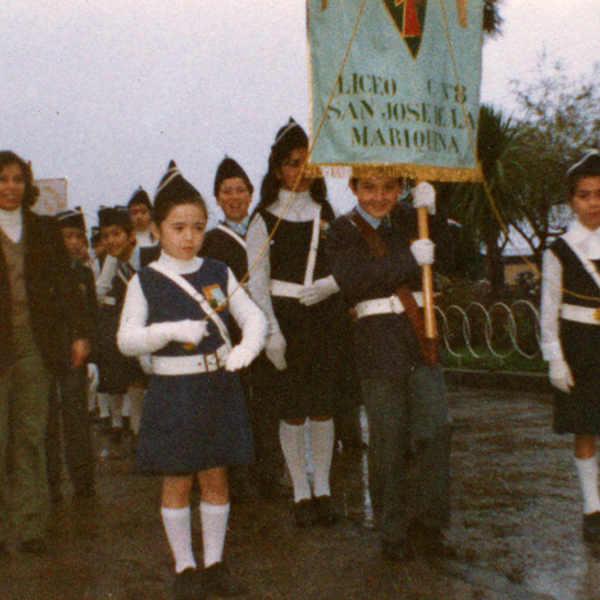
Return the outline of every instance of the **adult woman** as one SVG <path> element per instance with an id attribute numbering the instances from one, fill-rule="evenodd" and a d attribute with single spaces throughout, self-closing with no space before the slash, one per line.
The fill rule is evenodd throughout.
<path id="1" fill-rule="evenodd" d="M 54 218 L 37 216 L 30 209 L 38 194 L 30 166 L 13 152 L 3 150 L 0 154 L 0 324 L 0 457 L 0 549 L 6 550 L 11 516 L 21 540 L 20 549 L 26 552 L 37 553 L 45 551 L 44 537 L 49 508 L 49 496 L 46 472 L 45 437 L 51 374 L 82 366 L 88 353 L 86 326 L 76 290 L 71 278 L 65 249 Z M 9 481 L 6 468 L 9 436 L 11 440 L 12 472 L 12 515 L 10 515 L 8 500 Z M 71 345 L 71 361 L 64 355 Z"/>
<path id="2" fill-rule="evenodd" d="M 323 178 L 311 179 L 304 174 L 308 151 L 308 138 L 300 126 L 291 119 L 289 123 L 279 130 L 271 150 L 268 171 L 262 182 L 261 197 L 247 233 L 248 263 L 251 267 L 250 294 L 267 316 L 269 324 L 269 333 L 265 349 L 267 356 L 275 368 L 268 380 L 272 397 L 278 404 L 280 419 L 280 441 L 294 487 L 294 515 L 297 526 L 333 523 L 339 517 L 331 501 L 329 476 L 334 440 L 334 426 L 332 417 L 337 389 L 339 365 L 337 358 L 336 332 L 343 310 L 337 293 L 339 289 L 329 270 L 319 242 L 326 231 L 326 224 L 335 217 L 326 197 L 326 188 Z M 304 424 L 307 418 L 311 452 L 314 469 L 313 494 L 309 485 L 305 464 Z"/>

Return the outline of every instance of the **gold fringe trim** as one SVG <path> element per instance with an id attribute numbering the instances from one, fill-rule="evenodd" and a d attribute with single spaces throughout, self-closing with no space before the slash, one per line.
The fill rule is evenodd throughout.
<path id="1" fill-rule="evenodd" d="M 401 177 L 415 180 L 449 182 L 477 182 L 483 180 L 483 174 L 480 168 L 476 167 L 463 168 L 457 167 L 445 167 L 430 165 L 421 165 L 409 163 L 384 163 L 378 164 L 368 163 L 352 164 L 308 163 L 306 170 L 308 175 L 313 177 L 324 176 L 344 178 L 356 177 L 360 178 L 373 177 Z"/>

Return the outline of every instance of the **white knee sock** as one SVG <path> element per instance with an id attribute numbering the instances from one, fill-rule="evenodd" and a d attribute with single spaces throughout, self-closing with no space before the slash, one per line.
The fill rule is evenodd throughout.
<path id="1" fill-rule="evenodd" d="M 204 559 L 204 564 L 205 568 L 222 560 L 223 551 L 227 526 L 230 507 L 229 503 L 222 505 L 212 505 L 201 501 L 200 508 L 203 541 Z"/>
<path id="2" fill-rule="evenodd" d="M 131 427 L 136 436 L 139 432 L 143 401 L 145 393 L 145 389 L 141 387 L 133 387 L 133 386 L 128 389 L 129 407 Z"/>
<path id="3" fill-rule="evenodd" d="M 193 555 L 191 539 L 191 515 L 190 506 L 180 509 L 176 509 L 161 507 L 161 514 L 168 541 L 172 551 L 175 561 L 175 569 L 178 574 L 190 567 L 196 568 L 196 563 Z"/>
<path id="4" fill-rule="evenodd" d="M 105 418 L 110 417 L 110 412 L 109 408 L 111 395 L 106 393 L 98 393 L 97 398 L 100 415 L 101 418 Z"/>
<path id="5" fill-rule="evenodd" d="M 116 428 L 123 428 L 123 418 L 122 411 L 124 398 L 123 395 L 115 395 L 111 394 L 109 397 L 109 407 L 111 415 L 112 421 L 112 426 Z"/>
<path id="6" fill-rule="evenodd" d="M 332 418 L 326 421 L 317 421 L 309 420 L 310 444 L 314 468 L 314 495 L 318 497 L 330 494 L 329 478 L 335 437 L 334 430 L 334 422 Z"/>
<path id="7" fill-rule="evenodd" d="M 574 458 L 575 463 L 581 489 L 583 494 L 584 506 L 584 514 L 589 514 L 600 510 L 600 500 L 598 484 L 598 465 L 597 458 L 595 455 L 587 459 L 580 459 Z"/>
<path id="8" fill-rule="evenodd" d="M 299 502 L 300 500 L 312 498 L 306 470 L 305 453 L 305 439 L 304 426 L 300 425 L 291 425 L 281 420 L 279 430 L 281 446 L 292 481 L 294 490 L 294 501 Z"/>

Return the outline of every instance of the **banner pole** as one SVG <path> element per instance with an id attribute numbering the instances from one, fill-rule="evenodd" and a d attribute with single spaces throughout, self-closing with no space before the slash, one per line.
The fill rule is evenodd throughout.
<path id="1" fill-rule="evenodd" d="M 435 339 L 436 335 L 433 290 L 433 273 L 431 265 L 422 265 L 422 278 L 424 305 L 425 337 L 429 339 Z M 417 211 L 418 227 L 419 239 L 429 239 L 429 234 L 428 212 L 426 207 L 419 207 Z"/>

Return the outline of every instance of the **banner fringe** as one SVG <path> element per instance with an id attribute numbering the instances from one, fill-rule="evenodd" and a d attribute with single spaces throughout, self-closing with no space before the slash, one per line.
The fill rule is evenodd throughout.
<path id="1" fill-rule="evenodd" d="M 309 163 L 306 170 L 308 175 L 313 177 L 324 176 L 336 178 L 348 178 L 355 177 L 359 178 L 376 177 L 399 177 L 417 180 L 452 182 L 458 183 L 465 182 L 478 182 L 483 180 L 483 175 L 481 169 L 473 167 L 466 168 L 448 167 L 429 165 L 422 165 L 407 163 L 385 163 L 379 164 L 369 163 L 351 164 Z"/>

